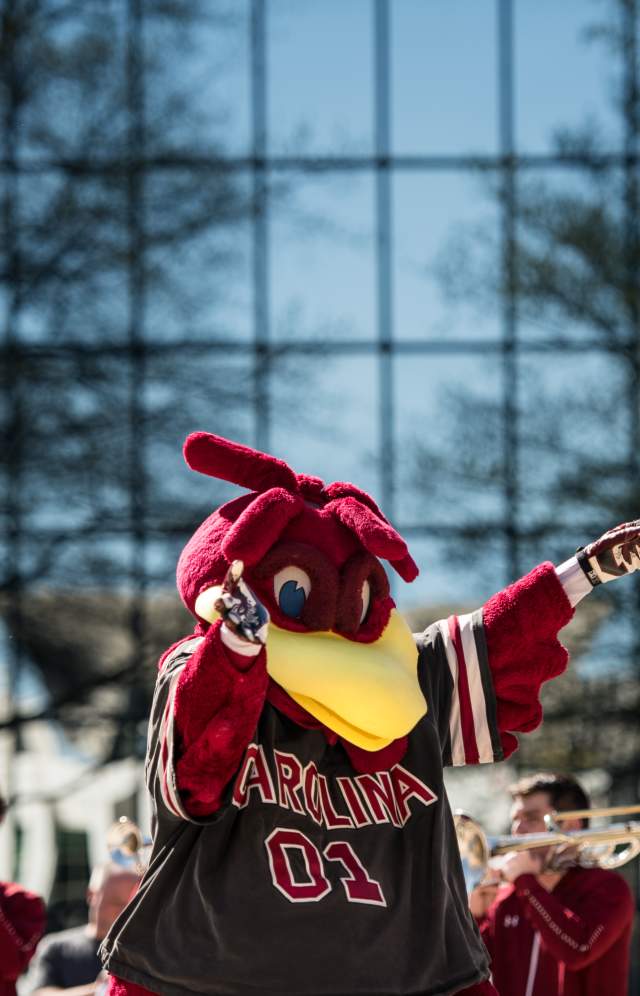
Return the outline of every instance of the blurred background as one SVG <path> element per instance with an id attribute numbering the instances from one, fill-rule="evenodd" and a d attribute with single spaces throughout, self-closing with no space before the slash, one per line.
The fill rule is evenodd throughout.
<path id="1" fill-rule="evenodd" d="M 355 482 L 371 492 L 408 541 L 422 574 L 412 586 L 394 582 L 395 599 L 417 629 L 452 611 L 469 610 L 544 558 L 559 562 L 614 523 L 640 515 L 640 226 L 638 6 L 634 0 L 69 0 L 2 0 L 0 5 L 1 177 L 0 321 L 1 325 L 0 786 L 12 804 L 0 837 L 0 878 L 18 880 L 48 898 L 50 930 L 82 922 L 88 868 L 104 856 L 107 827 L 121 812 L 149 827 L 142 771 L 149 704 L 158 653 L 192 628 L 175 592 L 174 571 L 180 549 L 197 524 L 236 490 L 188 471 L 180 455 L 184 436 L 195 429 L 213 431 L 277 454 L 300 472 Z M 450 797 L 496 833 L 508 825 L 507 785 L 520 773 L 550 767 L 579 775 L 598 804 L 633 803 L 640 799 L 640 588 L 635 578 L 593 595 L 564 634 L 574 656 L 571 671 L 545 691 L 546 720 L 507 765 L 450 773 Z M 625 877 L 640 896 L 639 861 L 624 867 Z"/>

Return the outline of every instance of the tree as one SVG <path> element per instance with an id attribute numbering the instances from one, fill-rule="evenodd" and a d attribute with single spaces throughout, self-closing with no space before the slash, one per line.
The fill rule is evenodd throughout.
<path id="1" fill-rule="evenodd" d="M 441 401 L 452 415 L 447 438 L 416 444 L 415 478 L 420 488 L 428 486 L 435 504 L 454 499 L 456 520 L 467 536 L 462 544 L 454 530 L 444 544 L 479 565 L 497 536 L 510 545 L 519 572 L 543 558 L 564 560 L 575 548 L 619 521 L 638 517 L 640 506 L 640 260 L 638 148 L 640 114 L 637 52 L 638 12 L 635 0 L 616 0 L 611 21 L 591 33 L 612 46 L 622 70 L 616 108 L 624 123 L 625 150 L 613 156 L 596 128 L 564 129 L 555 136 L 555 157 L 564 175 L 531 177 L 516 159 L 505 163 L 497 182 L 484 176 L 485 189 L 507 221 L 508 238 L 497 239 L 488 230 L 457 232 L 436 263 L 442 286 L 452 302 L 462 300 L 505 312 L 525 331 L 502 354 L 510 372 L 502 397 L 488 396 L 477 384 L 450 391 Z M 543 731 L 520 752 L 519 762 L 528 766 L 548 763 L 571 768 L 607 763 L 629 786 L 640 760 L 635 707 L 640 683 L 640 643 L 628 616 L 638 604 L 639 585 L 627 582 L 627 586 L 610 586 L 600 595 L 611 610 L 592 649 L 592 661 L 606 676 L 566 682 L 547 692 L 548 707 Z M 606 743 L 618 742 L 625 740 L 616 758 L 607 755 Z"/>
<path id="2" fill-rule="evenodd" d="M 207 46 L 214 34 L 240 30 L 231 3 L 207 0 L 3 0 L 0 69 L 3 142 L 0 295 L 3 312 L 2 378 L 6 405 L 2 410 L 2 517 L 4 528 L 0 581 L 5 617 L 15 649 L 8 654 L 15 682 L 23 650 L 34 651 L 34 589 L 110 590 L 128 606 L 130 680 L 114 729 L 113 754 L 126 753 L 136 737 L 119 735 L 147 715 L 146 683 L 139 679 L 141 655 L 151 655 L 146 597 L 154 584 L 171 576 L 182 541 L 224 494 L 222 486 L 181 476 L 179 448 L 186 433 L 201 426 L 247 436 L 255 373 L 250 341 L 238 342 L 237 323 L 228 319 L 243 254 L 243 229 L 260 207 L 245 176 L 230 169 L 224 155 L 222 107 L 213 89 Z M 47 656 L 45 676 L 60 702 L 60 718 L 74 717 L 62 705 L 79 677 L 65 666 L 64 644 L 55 643 L 59 654 Z M 83 677 L 101 682 L 107 658 L 95 647 L 84 654 Z"/>

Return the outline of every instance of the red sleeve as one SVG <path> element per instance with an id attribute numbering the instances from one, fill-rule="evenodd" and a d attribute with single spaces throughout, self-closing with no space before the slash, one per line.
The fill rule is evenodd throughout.
<path id="1" fill-rule="evenodd" d="M 494 948 L 493 944 L 494 940 L 494 921 L 492 917 L 487 914 L 476 921 L 484 944 L 489 954 L 491 961 L 493 961 L 494 952 Z"/>
<path id="2" fill-rule="evenodd" d="M 558 631 L 568 623 L 573 615 L 573 610 L 552 564 L 546 561 L 527 575 L 489 599 L 483 608 L 483 622 L 490 666 L 497 705 L 497 722 L 505 757 L 509 757 L 517 747 L 517 739 L 510 731 L 528 732 L 536 728 L 542 720 L 542 709 L 539 699 L 541 684 L 565 671 L 569 655 L 557 638 Z"/>
<path id="3" fill-rule="evenodd" d="M 490 955 L 491 960 L 493 962 L 496 945 L 496 917 L 499 910 L 501 910 L 504 900 L 509 897 L 513 890 L 513 886 L 504 882 L 499 889 L 493 902 L 488 908 L 483 916 L 475 919 L 483 941 Z"/>
<path id="4" fill-rule="evenodd" d="M 522 875 L 515 880 L 515 889 L 525 915 L 534 929 L 540 933 L 542 945 L 559 961 L 564 962 L 571 971 L 581 969 L 600 958 L 630 924 L 634 914 L 634 901 L 628 886 L 620 876 L 606 872 L 606 877 L 576 898 L 575 903 L 580 909 L 571 909 L 558 898 L 543 888 L 532 874 Z"/>
<path id="5" fill-rule="evenodd" d="M 45 927 L 45 908 L 41 899 L 34 894 L 26 891 L 16 884 L 0 884 L 0 979 L 13 982 L 24 971 L 32 957 Z"/>
<path id="6" fill-rule="evenodd" d="M 178 745 L 176 768 L 177 783 L 185 809 L 191 816 L 203 816 L 213 813 L 220 807 L 223 792 L 239 765 L 243 754 L 254 732 L 265 701 L 268 679 L 266 668 L 266 653 L 264 648 L 257 657 L 245 657 L 228 650 L 221 641 L 219 621 L 209 629 L 202 642 L 187 662 L 177 682 L 174 711 Z"/>

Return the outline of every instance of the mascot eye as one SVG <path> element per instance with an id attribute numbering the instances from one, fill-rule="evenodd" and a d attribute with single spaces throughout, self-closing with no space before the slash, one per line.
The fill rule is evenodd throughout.
<path id="1" fill-rule="evenodd" d="M 291 618 L 299 619 L 311 589 L 311 581 L 306 572 L 300 568 L 293 566 L 289 566 L 278 571 L 274 577 L 274 592 L 276 601 L 283 614 Z"/>
<path id="2" fill-rule="evenodd" d="M 362 609 L 359 622 L 362 623 L 366 617 L 370 604 L 371 590 L 369 581 L 365 580 L 363 583 L 361 593 L 362 605 Z"/>

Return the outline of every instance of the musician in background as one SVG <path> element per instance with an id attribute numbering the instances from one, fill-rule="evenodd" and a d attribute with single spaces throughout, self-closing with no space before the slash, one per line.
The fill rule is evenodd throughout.
<path id="1" fill-rule="evenodd" d="M 16 980 L 25 970 L 34 953 L 45 928 L 45 909 L 42 898 L 14 883 L 0 881 L 0 996 L 16 996 Z M 0 824 L 4 819 L 7 808 L 4 798 L 0 795 Z"/>
<path id="2" fill-rule="evenodd" d="M 89 912 L 87 924 L 48 935 L 42 942 L 28 979 L 32 996 L 53 996 L 64 991 L 65 996 L 94 996 L 102 970 L 102 964 L 97 952 L 101 942 L 116 919 L 124 909 L 140 881 L 140 874 L 131 869 L 109 862 L 94 868 L 88 885 L 87 898 Z"/>
<path id="3" fill-rule="evenodd" d="M 574 866 L 555 871 L 544 868 L 555 848 L 540 848 L 507 854 L 499 868 L 503 885 L 480 885 L 470 895 L 470 907 L 491 957 L 492 980 L 502 996 L 628 996 L 629 955 L 634 907 L 631 891 L 622 877 L 612 871 Z M 590 807 L 588 797 L 575 778 L 551 773 L 541 773 L 521 780 L 509 788 L 513 799 L 511 834 L 541 833 L 547 829 L 544 820 L 546 814 Z M 562 830 L 579 830 L 588 822 L 579 819 L 562 821 Z"/>

